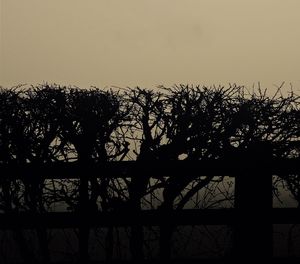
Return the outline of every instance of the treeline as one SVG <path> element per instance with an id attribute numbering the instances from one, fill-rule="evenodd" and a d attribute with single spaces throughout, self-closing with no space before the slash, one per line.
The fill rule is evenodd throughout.
<path id="1" fill-rule="evenodd" d="M 0 89 L 0 165 L 21 164 L 34 164 L 75 161 L 84 165 L 93 162 L 103 163 L 113 161 L 123 161 L 130 160 L 141 161 L 151 167 L 151 161 L 196 160 L 207 160 L 230 159 L 238 162 L 245 160 L 254 160 L 258 157 L 265 159 L 280 158 L 300 158 L 300 97 L 291 91 L 284 97 L 279 90 L 271 96 L 267 96 L 267 91 L 259 89 L 255 92 L 248 92 L 245 87 L 234 85 L 227 87 L 220 86 L 208 87 L 181 85 L 170 87 L 160 87 L 154 90 L 140 88 L 113 90 L 83 89 L 44 84 L 39 86 L 24 88 Z M 80 210 L 84 213 L 88 210 L 103 211 L 117 210 L 124 207 L 134 213 L 143 209 L 143 199 L 158 190 L 162 190 L 159 205 L 161 210 L 183 209 L 190 200 L 201 190 L 213 183 L 214 175 L 199 177 L 184 175 L 180 177 L 163 179 L 154 183 L 141 171 L 140 177 L 120 180 L 104 178 L 97 179 L 83 174 L 79 182 L 63 181 L 47 183 L 42 179 L 31 181 L 12 180 L 0 175 L 0 210 L 7 213 L 23 210 L 38 212 L 48 211 L 54 203 L 63 202 L 67 205 L 69 210 Z M 143 231 L 141 226 L 134 226 L 131 232 L 131 252 L 134 258 L 139 259 L 143 258 Z M 298 175 L 290 175 L 284 178 L 296 200 L 300 202 L 299 179 Z M 168 254 L 168 243 L 173 228 L 165 228 L 161 235 L 161 254 Z M 79 236 L 87 237 L 86 230 Z M 44 254 L 48 254 L 46 248 Z"/>
<path id="2" fill-rule="evenodd" d="M 238 162 L 245 160 L 254 160 L 260 157 L 267 159 L 273 158 L 300 158 L 300 121 L 299 96 L 291 92 L 284 97 L 279 89 L 271 98 L 265 91 L 248 92 L 245 87 L 234 85 L 227 87 L 207 87 L 180 85 L 169 88 L 163 87 L 153 90 L 139 88 L 118 90 L 84 89 L 66 87 L 48 84 L 28 88 L 0 89 L 0 164 L 33 164 L 76 161 L 80 163 L 134 160 L 147 162 L 156 161 L 189 160 L 206 160 L 229 159 Z M 173 208 L 175 199 L 194 178 L 186 176 L 175 180 L 170 179 L 164 186 L 164 207 Z M 126 191 L 135 203 L 139 204 L 140 197 L 144 197 L 150 178 L 142 175 L 129 182 L 122 183 L 127 185 Z M 100 184 L 94 179 L 89 179 L 95 194 L 93 198 L 94 202 L 108 189 L 109 181 L 104 179 Z M 296 186 L 297 182 L 296 177 L 288 183 L 294 195 L 300 199 Z M 199 185 L 199 189 L 209 183 L 215 175 L 211 175 Z M 108 196 L 102 198 L 102 208 L 106 207 Z M 184 207 L 184 202 L 177 204 L 180 208 Z M 188 196 L 196 193 L 196 187 Z"/>
<path id="3" fill-rule="evenodd" d="M 220 159 L 227 155 L 245 151 L 259 142 L 265 142 L 270 148 L 274 157 L 298 157 L 300 124 L 299 97 L 291 91 L 287 96 L 282 96 L 279 89 L 272 97 L 267 96 L 266 91 L 259 90 L 250 94 L 244 87 L 233 85 L 229 87 L 197 87 L 181 85 L 170 88 L 163 87 L 153 90 L 138 88 L 114 91 L 110 90 L 69 88 L 55 85 L 43 85 L 29 88 L 0 89 L 0 163 L 5 164 L 13 162 L 19 163 L 82 160 L 106 161 L 119 160 L 169 160 L 186 159 L 193 160 Z"/>

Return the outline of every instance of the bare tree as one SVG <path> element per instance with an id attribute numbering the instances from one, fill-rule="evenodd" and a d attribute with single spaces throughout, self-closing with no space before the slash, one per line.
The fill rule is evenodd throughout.
<path id="1" fill-rule="evenodd" d="M 160 163 L 183 160 L 190 161 L 198 161 L 233 160 L 237 162 L 254 162 L 286 158 L 299 158 L 299 135 L 300 128 L 299 97 L 292 92 L 286 96 L 281 95 L 280 89 L 270 98 L 265 91 L 260 89 L 250 93 L 242 86 L 232 85 L 228 87 L 219 86 L 207 87 L 180 85 L 152 90 L 140 88 L 126 89 L 115 92 L 111 90 L 106 91 L 95 88 L 86 90 L 47 84 L 29 88 L 0 89 L 0 164 L 33 165 L 76 162 L 80 167 L 91 168 L 95 164 L 106 164 L 112 161 L 132 160 L 150 167 L 152 162 Z M 112 179 L 97 172 L 87 174 L 82 172 L 78 180 L 44 180 L 42 175 L 20 175 L 20 179 L 0 178 L 0 209 L 6 213 L 25 211 L 36 213 L 48 212 L 57 203 L 65 203 L 69 211 L 77 211 L 83 216 L 79 234 L 81 261 L 89 258 L 88 245 L 90 230 L 87 225 L 88 219 L 84 217 L 99 211 L 107 212 L 116 211 L 130 212 L 134 218 L 147 206 L 166 212 L 184 209 L 192 205 L 196 208 L 209 208 L 223 205 L 226 199 L 232 205 L 234 197 L 230 186 L 224 185 L 224 175 L 203 174 L 199 167 L 199 175 L 187 173 L 178 177 L 163 177 L 154 180 L 155 175 L 149 175 L 145 166 L 138 177 L 127 179 Z M 142 225 L 137 224 L 130 227 L 130 250 L 133 260 L 145 260 L 145 249 L 148 245 Z M 161 259 L 168 259 L 171 255 L 171 239 L 177 227 L 169 224 L 160 226 L 159 242 Z M 41 225 L 36 229 L 43 261 L 50 261 L 50 256 L 48 246 L 50 237 L 45 227 Z M 287 186 L 296 200 L 300 201 L 299 175 L 283 175 L 278 175 Z M 109 227 L 106 232 L 106 248 L 107 260 L 113 259 L 116 229 Z M 26 244 L 26 238 L 20 229 L 16 233 L 24 259 L 29 260 L 35 258 Z M 249 194 L 254 205 L 259 202 L 259 194 L 253 195 L 250 189 Z M 248 174 L 243 184 L 249 184 L 252 180 L 252 175 Z"/>

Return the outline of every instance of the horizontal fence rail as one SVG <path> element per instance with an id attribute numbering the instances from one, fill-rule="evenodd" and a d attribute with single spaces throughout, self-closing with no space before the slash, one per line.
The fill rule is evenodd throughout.
<path id="1" fill-rule="evenodd" d="M 88 227 L 94 228 L 99 227 L 128 227 L 133 225 L 154 226 L 159 226 L 163 224 L 178 225 L 232 225 L 240 222 L 241 211 L 234 209 L 187 209 L 175 211 L 165 212 L 157 210 L 146 210 L 134 213 L 126 212 L 107 212 L 87 213 L 84 215 L 74 212 L 63 212 L 33 213 L 25 212 L 6 214 L 0 214 L 0 229 L 9 229 L 17 227 L 26 229 L 30 229 L 42 226 L 49 229 L 56 228 L 77 228 L 84 223 Z M 299 209 L 293 208 L 275 208 L 264 212 L 262 221 L 274 224 L 284 224 L 300 222 L 300 214 Z M 254 210 L 247 213 L 253 216 L 248 219 L 249 222 L 254 221 L 260 215 Z"/>
<path id="2" fill-rule="evenodd" d="M 88 229 L 100 227 L 129 227 L 133 232 L 143 226 L 158 226 L 160 230 L 160 252 L 162 260 L 170 258 L 170 241 L 166 237 L 169 227 L 207 225 L 227 225 L 232 227 L 234 255 L 242 260 L 245 256 L 253 260 L 260 258 L 271 258 L 273 254 L 273 224 L 289 224 L 300 223 L 300 210 L 296 208 L 272 208 L 272 176 L 276 175 L 284 179 L 292 175 L 300 175 L 300 164 L 299 159 L 279 159 L 261 160 L 257 159 L 240 161 L 232 160 L 180 161 L 150 161 L 146 162 L 136 161 L 128 161 L 100 163 L 62 162 L 39 164 L 28 163 L 24 164 L 0 164 L 0 179 L 3 183 L 18 179 L 30 184 L 49 179 L 80 179 L 78 203 L 83 205 L 78 211 L 68 212 L 26 212 L 0 213 L 0 230 L 15 229 L 60 229 L 75 228 L 79 230 L 79 253 L 82 264 L 88 257 Z M 84 208 L 88 199 L 88 181 L 97 178 L 111 179 L 120 178 L 129 178 L 133 179 L 142 176 L 147 176 L 147 178 L 179 177 L 186 177 L 191 180 L 198 176 L 227 176 L 235 178 L 235 185 L 234 208 L 222 209 L 190 209 L 174 210 L 161 208 L 150 210 L 134 210 L 126 208 L 120 208 L 110 211 L 89 211 Z M 257 180 L 254 188 L 249 185 L 250 180 Z M 133 255 L 133 259 L 139 259 L 139 257 Z"/>
<path id="3" fill-rule="evenodd" d="M 30 163 L 26 164 L 9 164 L 11 165 L 0 164 L 0 178 L 6 177 L 15 179 L 30 178 L 36 176 L 46 179 L 73 179 L 80 178 L 83 174 L 89 177 L 130 178 L 137 177 L 142 175 L 149 176 L 156 178 L 167 176 L 178 176 L 183 177 L 188 174 L 198 176 L 205 175 L 209 175 L 237 177 L 246 172 L 250 172 L 254 173 L 258 171 L 274 175 L 281 175 L 296 174 L 300 173 L 300 159 L 274 159 L 269 161 L 258 161 L 254 162 L 250 160 L 248 161 L 240 162 L 230 160 L 184 161 L 151 161 L 147 162 L 137 161 L 128 161 L 84 164 L 77 162 L 57 162 L 53 163 L 37 164 Z M 252 177 L 256 177 L 255 173 Z"/>

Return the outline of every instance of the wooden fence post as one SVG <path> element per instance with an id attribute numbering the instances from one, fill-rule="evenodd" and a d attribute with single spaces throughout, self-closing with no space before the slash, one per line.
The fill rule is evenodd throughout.
<path id="1" fill-rule="evenodd" d="M 270 259 L 273 254 L 273 228 L 270 216 L 272 208 L 272 174 L 268 171 L 268 167 L 272 158 L 272 154 L 265 145 L 261 144 L 256 144 L 243 159 L 246 168 L 250 168 L 249 170 L 245 169 L 246 170 L 235 178 L 235 208 L 237 211 L 237 217 L 234 230 L 234 244 L 235 256 L 241 260 L 246 259 L 258 260 L 263 259 Z"/>
<path id="2" fill-rule="evenodd" d="M 79 237 L 79 244 L 78 242 L 79 250 L 79 263 L 85 263 L 89 261 L 89 235 L 88 218 L 87 216 L 89 212 L 88 203 L 89 199 L 88 188 L 88 179 L 87 175 L 81 174 L 83 173 L 83 169 L 81 168 L 87 168 L 88 166 L 88 162 L 81 162 L 80 165 L 81 165 L 80 170 L 81 173 L 79 179 L 80 179 L 79 188 L 79 208 L 78 212 L 80 216 Z"/>

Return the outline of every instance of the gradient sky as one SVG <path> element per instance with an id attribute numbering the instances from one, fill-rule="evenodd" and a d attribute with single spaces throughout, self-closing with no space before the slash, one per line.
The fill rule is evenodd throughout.
<path id="1" fill-rule="evenodd" d="M 45 82 L 77 85 L 83 87 L 94 85 L 101 87 L 113 85 L 124 87 L 137 85 L 152 87 L 161 84 L 170 85 L 176 83 L 213 84 L 233 82 L 249 85 L 260 81 L 263 85 L 271 88 L 283 81 L 292 82 L 297 91 L 300 86 L 300 0 L 294 0 L 137 0 L 1 0 L 1 30 L 0 85 L 11 86 L 21 83 L 33 84 Z"/>

